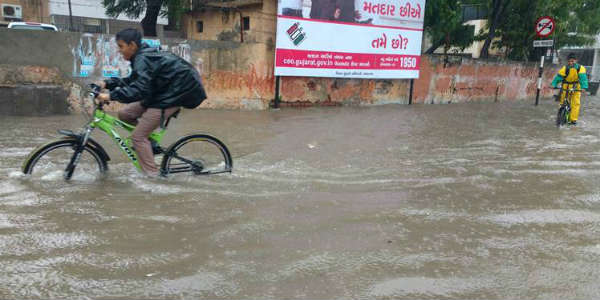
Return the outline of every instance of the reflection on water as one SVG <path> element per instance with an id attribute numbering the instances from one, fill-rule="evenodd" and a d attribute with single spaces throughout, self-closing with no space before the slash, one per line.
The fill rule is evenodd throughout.
<path id="1" fill-rule="evenodd" d="M 220 111 L 187 111 L 170 127 L 165 144 L 194 131 L 208 132 L 224 140 L 234 156 L 234 173 L 208 177 L 173 176 L 167 179 L 151 179 L 140 176 L 112 142 L 98 132 L 93 135 L 111 155 L 108 177 L 64 182 L 61 174 L 36 181 L 19 173 L 23 160 L 36 146 L 57 137 L 56 129 L 80 127 L 84 121 L 79 115 L 37 118 L 9 117 L 0 120 L 4 129 L 0 136 L 0 270 L 0 298 L 215 298 L 238 299 L 262 298 L 465 299 L 591 299 L 600 293 L 598 259 L 600 252 L 600 170 L 600 105 L 586 102 L 579 126 L 557 129 L 553 123 L 555 104 L 546 102 L 536 108 L 528 103 L 391 106 L 364 108 L 329 108 L 256 112 Z"/>

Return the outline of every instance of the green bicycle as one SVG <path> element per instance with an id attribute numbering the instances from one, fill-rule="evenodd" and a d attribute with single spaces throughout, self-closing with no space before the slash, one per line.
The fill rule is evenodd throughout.
<path id="1" fill-rule="evenodd" d="M 95 100 L 100 91 L 100 87 L 91 84 L 91 91 L 87 94 L 94 106 L 93 112 L 90 116 L 90 120 L 78 134 L 70 130 L 58 130 L 64 137 L 40 146 L 32 151 L 25 161 L 22 167 L 23 173 L 42 178 L 52 178 L 60 173 L 65 180 L 71 180 L 74 175 L 85 177 L 93 176 L 99 177 L 105 174 L 108 169 L 109 156 L 102 146 L 90 136 L 95 127 L 106 133 L 117 145 L 138 170 L 141 170 L 136 153 L 133 149 L 131 138 L 122 138 L 114 128 L 118 127 L 132 133 L 136 126 L 128 124 L 105 112 L 103 108 L 104 103 Z M 182 137 L 165 149 L 159 145 L 165 133 L 170 120 L 177 117 L 178 111 L 164 121 L 162 117 L 160 130 L 152 133 L 149 137 L 150 141 L 154 143 L 153 150 L 154 154 L 163 154 L 160 170 L 162 176 L 177 173 L 188 173 L 194 175 L 208 175 L 231 172 L 233 163 L 230 153 L 226 145 L 216 138 L 206 134 L 190 134 Z"/>

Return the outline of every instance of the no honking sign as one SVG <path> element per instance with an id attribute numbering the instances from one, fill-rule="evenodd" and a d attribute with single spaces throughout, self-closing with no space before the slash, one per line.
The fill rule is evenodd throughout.
<path id="1" fill-rule="evenodd" d="M 542 17 L 540 17 L 536 22 L 535 29 L 536 35 L 540 37 L 547 37 L 553 33 L 555 29 L 555 24 L 554 20 L 550 17 L 546 16 Z"/>

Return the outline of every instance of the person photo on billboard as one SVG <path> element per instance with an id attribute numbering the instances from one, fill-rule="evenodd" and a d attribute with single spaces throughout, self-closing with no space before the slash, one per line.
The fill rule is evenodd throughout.
<path id="1" fill-rule="evenodd" d="M 355 0 L 336 0 L 336 7 L 334 11 L 334 20 L 342 22 L 350 22 L 354 23 L 356 20 L 356 15 L 359 11 L 355 11 Z"/>
<path id="2" fill-rule="evenodd" d="M 315 19 L 352 23 L 356 23 L 361 16 L 359 11 L 355 9 L 355 2 L 359 0 L 312 0 L 311 5 L 310 18 Z M 360 23 L 370 23 L 370 19 L 368 21 Z"/>
<path id="3" fill-rule="evenodd" d="M 302 4 L 303 0 L 280 0 L 280 5 L 282 9 L 280 13 L 284 16 L 300 17 L 301 18 L 303 17 L 302 10 Z"/>
<path id="4" fill-rule="evenodd" d="M 311 2 L 310 19 L 330 20 L 334 20 L 334 15 L 336 8 L 336 0 L 312 0 Z"/>

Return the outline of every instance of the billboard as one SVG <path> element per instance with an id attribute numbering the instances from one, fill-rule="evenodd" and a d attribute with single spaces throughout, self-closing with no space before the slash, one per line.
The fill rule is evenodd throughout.
<path id="1" fill-rule="evenodd" d="M 275 58 L 275 75 L 282 76 L 333 77 L 342 78 L 419 78 L 421 47 L 425 9 L 425 0 L 278 0 L 277 35 Z"/>

